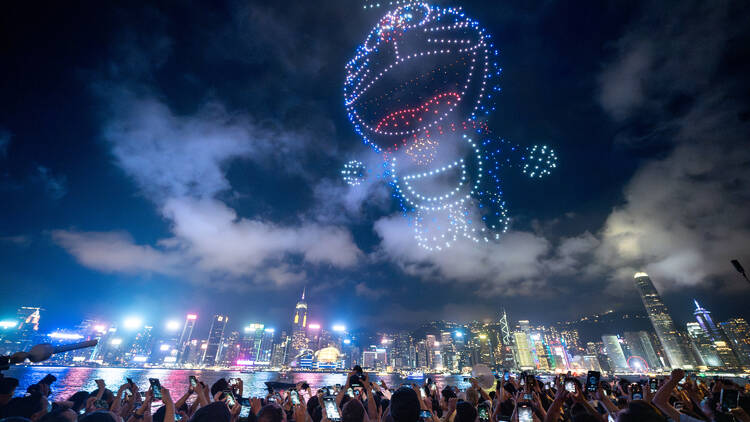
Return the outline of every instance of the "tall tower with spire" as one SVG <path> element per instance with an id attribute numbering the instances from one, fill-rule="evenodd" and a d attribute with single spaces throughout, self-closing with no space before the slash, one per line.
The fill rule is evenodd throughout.
<path id="1" fill-rule="evenodd" d="M 693 313 L 698 323 L 704 332 L 713 343 L 720 358 L 725 366 L 733 368 L 739 367 L 739 361 L 732 348 L 732 345 L 723 331 L 716 326 L 711 317 L 709 311 L 701 307 L 695 298 L 694 301 L 696 308 Z"/>
<path id="2" fill-rule="evenodd" d="M 289 355 L 290 361 L 295 359 L 303 350 L 308 348 L 308 340 L 306 331 L 307 325 L 307 313 L 308 307 L 305 300 L 306 290 L 306 286 L 303 290 L 302 295 L 295 307 L 292 328 L 291 351 Z"/>

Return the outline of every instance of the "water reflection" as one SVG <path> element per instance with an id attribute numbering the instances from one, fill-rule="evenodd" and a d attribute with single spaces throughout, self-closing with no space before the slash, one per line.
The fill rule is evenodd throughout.
<path id="1" fill-rule="evenodd" d="M 144 391 L 149 387 L 148 378 L 159 378 L 161 384 L 172 391 L 172 396 L 176 401 L 189 387 L 189 375 L 195 375 L 209 385 L 221 378 L 242 378 L 244 385 L 244 396 L 264 396 L 266 392 L 265 381 L 276 381 L 292 383 L 306 381 L 314 388 L 338 384 L 345 384 L 347 375 L 339 373 L 289 373 L 285 378 L 276 372 L 243 373 L 236 371 L 186 370 L 115 368 L 55 367 L 14 367 L 4 372 L 8 376 L 20 379 L 17 393 L 24 392 L 28 386 L 35 383 L 49 373 L 57 377 L 58 381 L 53 384 L 53 400 L 63 400 L 80 390 L 92 391 L 96 389 L 95 379 L 103 379 L 110 390 L 115 391 L 130 378 Z M 464 388 L 469 387 L 460 375 L 447 377 L 438 375 L 434 378 L 440 387 L 447 383 Z M 376 381 L 384 379 L 387 385 L 395 387 L 405 382 L 399 375 L 378 376 L 371 374 L 371 378 Z M 415 382 L 409 379 L 408 383 Z"/>

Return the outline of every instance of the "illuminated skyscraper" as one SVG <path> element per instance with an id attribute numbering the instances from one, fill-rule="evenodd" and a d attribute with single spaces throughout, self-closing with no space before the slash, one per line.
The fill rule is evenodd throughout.
<path id="1" fill-rule="evenodd" d="M 616 372 L 627 371 L 628 369 L 627 361 L 623 352 L 619 339 L 616 335 L 602 335 L 602 339 L 605 351 L 610 363 L 611 370 Z"/>
<path id="2" fill-rule="evenodd" d="M 720 323 L 721 328 L 729 341 L 731 346 L 735 352 L 741 366 L 746 367 L 750 367 L 750 326 L 744 318 L 733 318 L 728 321 Z"/>
<path id="3" fill-rule="evenodd" d="M 529 339 L 526 333 L 522 331 L 516 331 L 512 333 L 514 341 L 515 362 L 521 370 L 535 369 L 535 364 L 533 360 L 529 343 Z"/>
<path id="4" fill-rule="evenodd" d="M 187 356 L 187 349 L 189 348 L 191 337 L 192 339 L 192 333 L 197 319 L 197 315 L 193 314 L 187 314 L 186 317 L 182 332 L 177 344 L 177 347 L 179 351 L 179 359 L 180 363 L 185 363 Z"/>
<path id="5" fill-rule="evenodd" d="M 305 299 L 305 288 L 303 288 L 301 299 L 296 303 L 292 326 L 291 349 L 288 358 L 290 361 L 296 357 L 300 352 L 308 347 L 308 342 L 306 330 L 307 326 L 307 312 L 308 308 Z"/>
<path id="6" fill-rule="evenodd" d="M 692 366 L 692 363 L 684 348 L 679 334 L 669 313 L 658 292 L 647 274 L 643 272 L 635 273 L 634 279 L 636 287 L 641 297 L 649 317 L 665 352 L 669 361 L 669 365 L 673 368 L 688 368 Z"/>
<path id="7" fill-rule="evenodd" d="M 691 343 L 703 366 L 712 367 L 721 367 L 723 364 L 718 354 L 714 343 L 700 325 L 695 322 L 689 322 L 686 326 Z"/>
<path id="8" fill-rule="evenodd" d="M 635 332 L 624 332 L 624 338 L 627 344 L 629 352 L 629 356 L 638 356 L 644 359 L 648 365 L 650 369 L 654 370 L 655 369 L 661 368 L 661 364 L 647 332 L 643 331 L 639 331 Z"/>
<path id="9" fill-rule="evenodd" d="M 739 362 L 732 349 L 732 346 L 725 333 L 718 328 L 713 321 L 708 310 L 701 307 L 695 299 L 694 302 L 696 306 L 694 314 L 698 323 L 702 329 L 715 345 L 716 351 L 724 365 L 728 367 L 740 367 Z"/>
<path id="10" fill-rule="evenodd" d="M 228 320 L 228 316 L 222 315 L 215 315 L 213 318 L 209 333 L 209 335 L 203 355 L 202 362 L 204 365 L 209 366 L 215 365 L 218 361 L 221 352 L 221 348 L 224 338 L 224 334 Z"/>
<path id="11" fill-rule="evenodd" d="M 22 307 L 17 309 L 17 315 L 18 323 L 16 327 L 18 350 L 25 350 L 29 348 L 35 340 L 38 332 L 42 308 L 36 307 Z"/>

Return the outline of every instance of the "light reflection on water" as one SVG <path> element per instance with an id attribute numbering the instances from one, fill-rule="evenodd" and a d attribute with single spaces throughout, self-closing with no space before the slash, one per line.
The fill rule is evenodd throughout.
<path id="1" fill-rule="evenodd" d="M 28 386 L 37 382 L 49 373 L 58 378 L 57 382 L 53 384 L 52 400 L 62 400 L 81 390 L 92 391 L 96 389 L 95 379 L 103 379 L 109 389 L 115 392 L 130 377 L 143 392 L 149 387 L 148 378 L 158 378 L 161 384 L 170 390 L 175 401 L 188 389 L 188 375 L 195 375 L 209 385 L 221 378 L 242 378 L 244 386 L 244 396 L 265 396 L 266 390 L 265 381 L 276 381 L 292 383 L 306 381 L 314 388 L 346 383 L 346 375 L 341 373 L 289 373 L 286 378 L 281 378 L 278 372 L 242 373 L 238 371 L 221 371 L 176 369 L 95 368 L 79 367 L 13 367 L 5 372 L 6 376 L 17 378 L 20 384 L 15 393 L 25 392 Z M 446 383 L 464 388 L 468 387 L 462 376 L 445 376 L 437 375 L 433 377 L 441 388 Z M 369 374 L 373 381 L 384 379 L 387 385 L 396 387 L 405 381 L 396 374 L 380 376 Z M 410 383 L 419 381 L 409 380 Z"/>

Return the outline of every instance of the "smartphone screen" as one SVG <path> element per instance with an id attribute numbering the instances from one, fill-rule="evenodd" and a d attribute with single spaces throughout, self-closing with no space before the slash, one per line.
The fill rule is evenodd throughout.
<path id="1" fill-rule="evenodd" d="M 601 374 L 597 371 L 588 371 L 587 377 L 586 388 L 587 392 L 596 392 L 599 385 Z"/>
<path id="2" fill-rule="evenodd" d="M 533 422 L 533 413 L 531 407 L 530 407 L 526 404 L 520 404 L 518 408 L 518 421 L 521 422 Z"/>
<path id="3" fill-rule="evenodd" d="M 295 390 L 291 390 L 290 393 L 291 399 L 293 404 L 295 405 L 299 405 L 300 403 L 298 392 Z"/>
<path id="4" fill-rule="evenodd" d="M 641 385 L 637 383 L 632 383 L 630 387 L 630 389 L 632 396 L 632 400 L 642 400 L 643 398 L 643 394 Z"/>
<path id="5" fill-rule="evenodd" d="M 149 380 L 152 390 L 153 395 L 155 400 L 161 400 L 162 396 L 161 391 L 161 386 L 159 380 L 155 378 L 149 378 Z"/>
<path id="6" fill-rule="evenodd" d="M 739 407 L 738 403 L 739 401 L 739 390 L 728 390 L 722 389 L 720 395 L 720 400 L 722 408 L 726 410 L 730 410 Z"/>
<path id="7" fill-rule="evenodd" d="M 510 377 L 510 376 L 509 372 L 504 372 L 504 373 L 503 377 L 505 381 L 508 381 Z"/>
<path id="8" fill-rule="evenodd" d="M 489 412 L 489 410 L 486 405 L 482 405 L 478 406 L 478 416 L 480 421 L 484 422 L 488 422 L 490 417 Z"/>
<path id="9" fill-rule="evenodd" d="M 189 378 L 189 382 L 190 384 L 193 388 L 197 386 L 197 377 L 194 375 L 190 375 Z"/>
<path id="10" fill-rule="evenodd" d="M 241 408 L 240 414 L 240 418 L 248 418 L 252 407 L 243 405 Z"/>
<path id="11" fill-rule="evenodd" d="M 654 393 L 658 390 L 658 382 L 656 378 L 650 378 L 649 381 L 649 387 L 651 392 Z"/>
<path id="12" fill-rule="evenodd" d="M 341 420 L 341 417 L 337 406 L 334 397 L 330 396 L 326 396 L 323 400 L 327 416 L 329 420 L 337 422 Z"/>
<path id="13" fill-rule="evenodd" d="M 432 413 L 430 411 L 426 410 L 421 410 L 420 413 L 420 419 L 422 420 L 426 420 L 431 418 L 432 417 Z"/>
<path id="14" fill-rule="evenodd" d="M 224 393 L 224 397 L 226 398 L 226 402 L 227 404 L 230 408 L 235 406 L 236 402 L 236 400 L 231 390 L 225 390 Z"/>
<path id="15" fill-rule="evenodd" d="M 567 392 L 568 391 L 570 393 L 575 393 L 576 391 L 576 389 L 574 381 L 571 379 L 566 379 L 564 383 L 564 386 Z"/>

